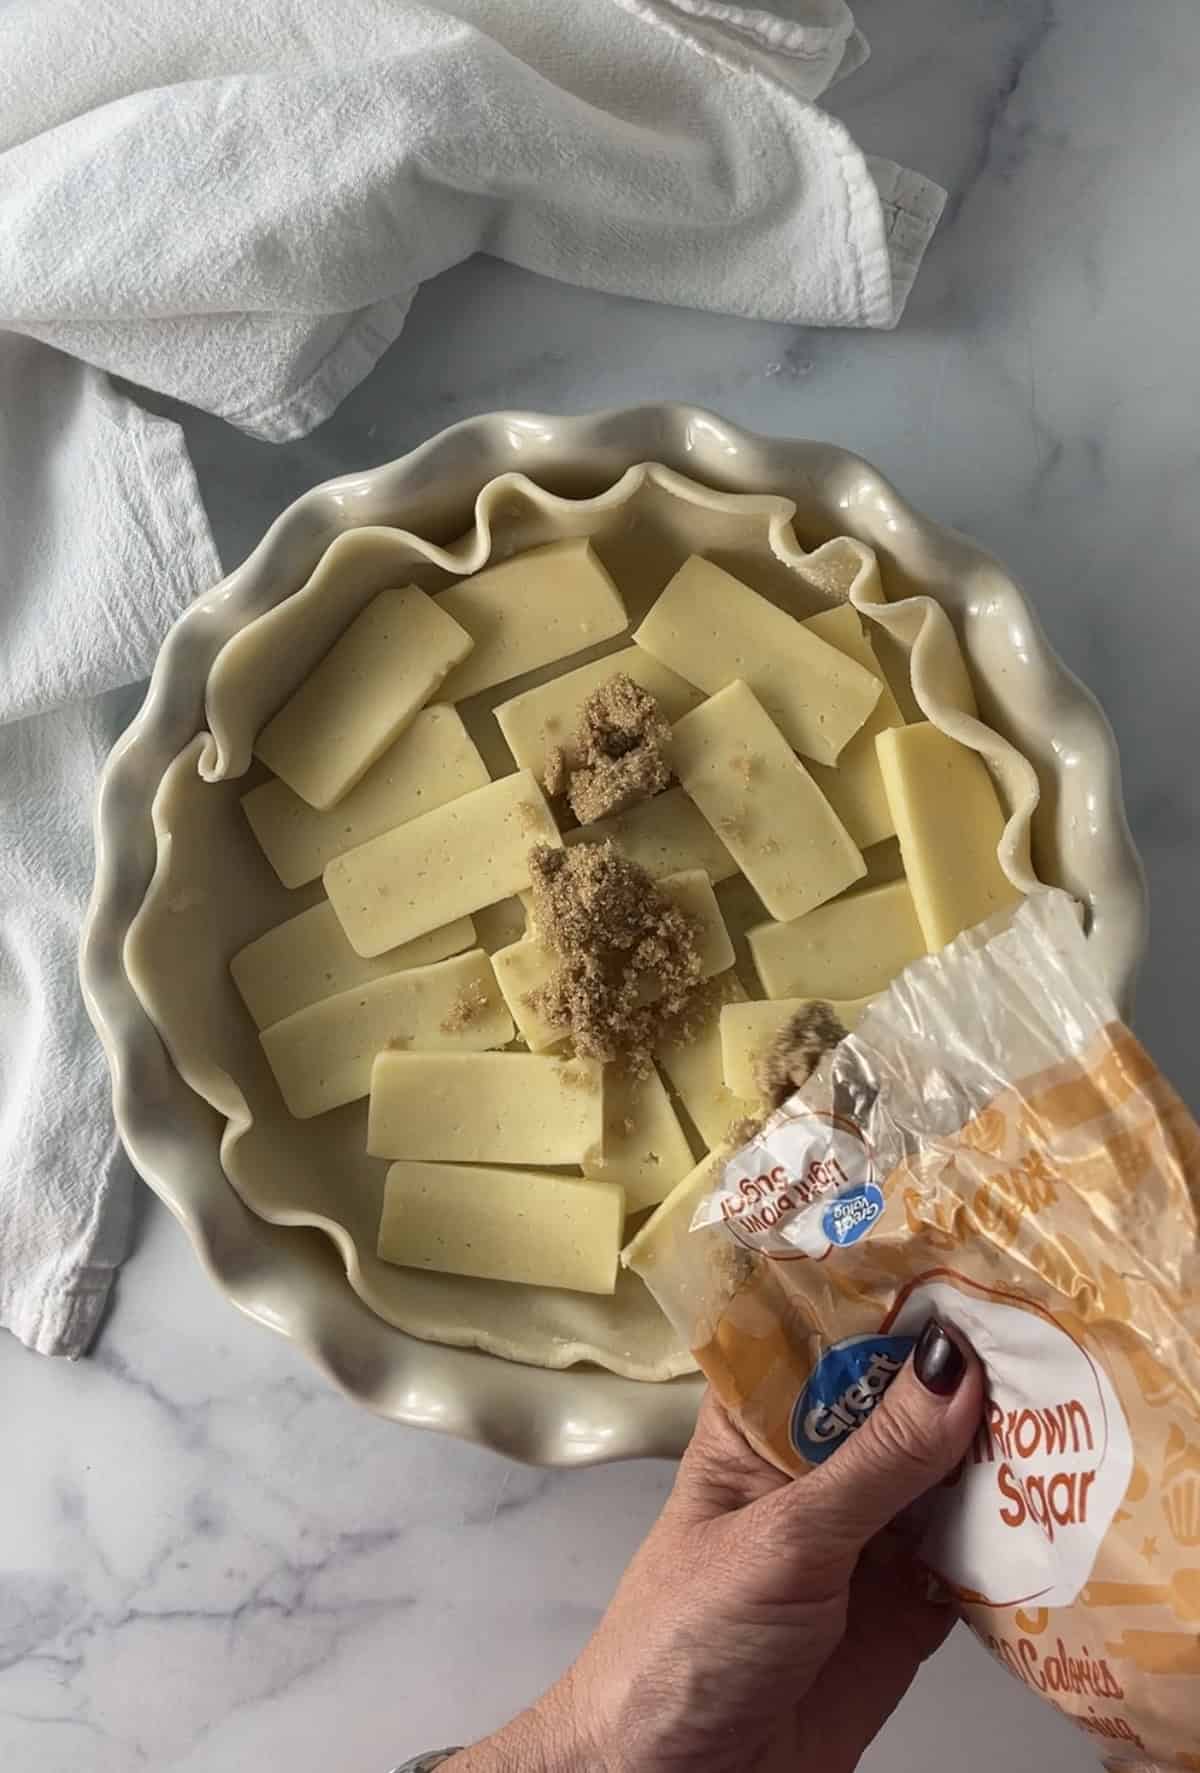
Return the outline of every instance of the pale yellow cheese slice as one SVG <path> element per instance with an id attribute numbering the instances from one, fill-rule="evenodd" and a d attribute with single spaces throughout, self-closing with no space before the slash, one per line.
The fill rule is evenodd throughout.
<path id="1" fill-rule="evenodd" d="M 732 971 L 710 981 L 703 1007 L 689 1017 L 679 1036 L 663 1043 L 656 1056 L 705 1145 L 711 1149 L 721 1145 L 738 1122 L 757 1110 L 757 1101 L 739 1096 L 724 1085 L 719 1015 L 725 1003 L 744 1002 L 747 994 Z"/>
<path id="2" fill-rule="evenodd" d="M 447 611 L 416 587 L 381 592 L 371 601 L 258 736 L 254 753 L 312 807 L 327 810 L 346 794 L 414 718 L 452 670 L 472 650 L 473 638 Z"/>
<path id="3" fill-rule="evenodd" d="M 595 1061 L 516 1053 L 384 1051 L 377 1058 L 372 1079 L 367 1144 L 370 1155 L 404 1159 L 472 1163 L 555 1165 L 580 1164 L 586 1151 L 603 1143 L 603 1068 Z"/>
<path id="4" fill-rule="evenodd" d="M 243 795 L 242 806 L 261 848 L 285 887 L 294 888 L 319 877 L 328 860 L 410 819 L 484 785 L 490 780 L 486 767 L 455 709 L 440 702 L 419 712 L 412 723 L 333 809 L 318 812 L 276 777 Z"/>
<path id="5" fill-rule="evenodd" d="M 533 1052 L 541 1052 L 555 1046 L 567 1037 L 568 1028 L 549 1019 L 531 1000 L 550 980 L 557 964 L 557 955 L 548 945 L 535 937 L 527 937 L 493 953 L 493 964 L 499 986 L 521 1037 Z"/>
<path id="6" fill-rule="evenodd" d="M 813 778 L 860 849 L 866 849 L 894 834 L 894 823 L 884 790 L 874 741 L 879 732 L 904 724 L 904 718 L 856 610 L 847 603 L 806 620 L 802 626 L 872 673 L 882 684 L 879 699 L 865 723 L 846 744 L 834 767 L 815 762 L 810 765 Z"/>
<path id="7" fill-rule="evenodd" d="M 611 1064 L 604 1069 L 604 1134 L 602 1151 L 586 1153 L 582 1161 L 584 1176 L 621 1184 L 625 1191 L 628 1215 L 660 1202 L 692 1165 L 691 1149 L 659 1075 L 651 1066 L 641 1075 L 621 1064 Z"/>
<path id="8" fill-rule="evenodd" d="M 748 931 L 747 941 L 765 991 L 770 998 L 806 997 L 840 1001 L 872 995 L 884 989 L 903 968 L 926 951 L 909 884 L 902 879 L 856 892 L 823 906 L 794 922 L 761 924 Z"/>
<path id="9" fill-rule="evenodd" d="M 757 1067 L 784 1026 L 815 1000 L 808 998 L 786 998 L 727 1005 L 721 1012 L 720 1028 L 723 1075 L 726 1086 L 736 1094 L 752 1099 L 759 1094 Z M 867 997 L 831 1004 L 832 1011 L 847 1032 L 852 1032 L 872 998 Z"/>
<path id="10" fill-rule="evenodd" d="M 621 1253 L 621 1264 L 647 1280 L 664 1256 L 670 1253 L 680 1233 L 688 1233 L 697 1205 L 719 1185 L 728 1153 L 714 1151 L 693 1167 L 656 1208 Z"/>
<path id="11" fill-rule="evenodd" d="M 610 1295 L 615 1289 L 624 1204 L 619 1186 L 551 1175 L 537 1171 L 471 1168 L 439 1163 L 403 1162 L 392 1164 L 387 1174 L 378 1243 L 380 1259 L 405 1266 L 484 1279 Z"/>
<path id="12" fill-rule="evenodd" d="M 880 679 L 724 570 L 695 555 L 678 570 L 635 633 L 634 640 L 691 683 L 712 694 L 737 679 L 747 683 L 792 747 L 817 761 L 833 764 L 849 739 L 862 727 L 880 696 Z"/>
<path id="13" fill-rule="evenodd" d="M 467 916 L 373 959 L 364 959 L 351 948 L 331 905 L 326 900 L 269 931 L 239 951 L 230 962 L 230 973 L 258 1028 L 264 1028 L 306 1006 L 399 971 L 429 965 L 471 947 L 476 937 L 472 920 Z"/>
<path id="14" fill-rule="evenodd" d="M 442 694 L 447 701 L 458 701 L 620 634 L 627 626 L 627 614 L 617 588 L 586 538 L 550 544 L 486 569 L 440 593 L 436 602 L 474 639 L 473 654 L 447 680 Z"/>
<path id="15" fill-rule="evenodd" d="M 506 1045 L 513 1037 L 513 1024 L 500 994 L 488 956 L 477 950 L 436 964 L 392 974 L 306 1007 L 262 1030 L 260 1041 L 290 1113 L 303 1120 L 369 1094 L 373 1061 L 392 1042 L 424 1048 L 486 1049 Z"/>
<path id="16" fill-rule="evenodd" d="M 567 832 L 566 844 L 612 840 L 621 855 L 643 867 L 654 879 L 691 870 L 703 870 L 714 884 L 738 873 L 736 861 L 702 815 L 679 788 L 673 788 L 623 810 Z"/>
<path id="17" fill-rule="evenodd" d="M 677 872 L 659 879 L 656 884 L 663 896 L 693 919 L 701 968 L 700 978 L 707 979 L 730 968 L 734 961 L 734 949 L 708 875 L 702 869 L 691 869 Z"/>
<path id="18" fill-rule="evenodd" d="M 563 747 L 570 755 L 582 705 L 591 694 L 619 673 L 629 677 L 654 697 L 667 721 L 672 723 L 703 700 L 703 693 L 638 645 L 631 645 L 555 678 L 494 708 L 495 717 L 518 767 L 529 769 L 542 781 L 546 752 L 550 747 Z"/>
<path id="19" fill-rule="evenodd" d="M 778 919 L 794 919 L 841 892 L 866 872 L 865 862 L 836 815 L 748 686 L 739 679 L 715 694 L 677 723 L 672 732 L 671 758 L 682 787 L 725 844 L 769 912 Z"/>
<path id="20" fill-rule="evenodd" d="M 536 844 L 562 845 L 554 818 L 533 776 L 521 772 L 468 793 L 332 860 L 324 871 L 325 888 L 352 945 L 361 955 L 374 956 L 530 886 L 529 851 Z"/>
<path id="21" fill-rule="evenodd" d="M 991 778 L 980 756 L 925 721 L 879 735 L 877 747 L 883 778 L 926 947 L 932 954 L 970 927 L 1016 902 L 1020 895 L 999 866 L 998 849 L 1006 819 Z"/>

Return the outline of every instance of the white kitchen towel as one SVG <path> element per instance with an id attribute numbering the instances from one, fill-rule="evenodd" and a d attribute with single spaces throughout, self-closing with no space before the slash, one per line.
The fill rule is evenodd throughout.
<path id="1" fill-rule="evenodd" d="M 118 1249 L 122 1196 L 92 1040 L 75 1005 L 73 940 L 88 881 L 87 797 L 114 712 L 88 700 L 144 676 L 167 624 L 220 570 L 178 428 L 148 416 L 109 385 L 107 371 L 210 411 L 267 440 L 294 438 L 324 419 L 398 334 L 419 284 L 478 250 L 573 283 L 655 300 L 795 323 L 889 327 L 898 319 L 944 199 L 936 185 L 887 161 L 868 160 L 815 100 L 863 59 L 866 47 L 843 0 L 796 0 L 776 11 L 698 0 L 289 0 L 10 0 L 0 8 L 0 1062 L 0 1322 L 44 1352 L 78 1353 L 94 1329 Z"/>
<path id="2" fill-rule="evenodd" d="M 41 1353 L 78 1354 L 92 1338 L 127 1240 L 133 1177 L 113 1132 L 106 1064 L 79 995 L 75 956 L 92 870 L 91 806 L 98 769 L 139 694 L 119 687 L 144 676 L 163 631 L 192 597 L 221 573 L 178 427 L 151 417 L 113 390 L 104 374 L 30 340 L 0 332 L 0 982 L 0 1323 Z"/>

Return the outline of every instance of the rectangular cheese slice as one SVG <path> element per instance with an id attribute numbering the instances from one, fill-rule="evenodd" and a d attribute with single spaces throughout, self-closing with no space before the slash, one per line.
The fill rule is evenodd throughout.
<path id="1" fill-rule="evenodd" d="M 570 757 L 581 708 L 588 697 L 615 675 L 624 673 L 654 697 L 667 721 L 673 723 L 703 699 L 703 694 L 641 647 L 631 645 L 559 676 L 494 708 L 495 717 L 518 767 L 527 768 L 542 781 L 546 751 L 551 747 L 562 746 Z"/>
<path id="2" fill-rule="evenodd" d="M 656 882 L 659 891 L 679 909 L 691 917 L 695 924 L 702 979 L 707 979 L 730 968 L 734 962 L 734 950 L 709 877 L 703 870 L 693 869 L 678 872 L 661 878 Z"/>
<path id="3" fill-rule="evenodd" d="M 450 1053 L 385 1051 L 377 1057 L 372 1081 L 367 1145 L 370 1155 L 394 1158 L 471 1163 L 555 1165 L 579 1164 L 587 1151 L 603 1143 L 602 1067 L 595 1061 L 516 1053 Z"/>
<path id="4" fill-rule="evenodd" d="M 721 1012 L 720 1031 L 724 1083 L 736 1094 L 752 1100 L 759 1095 L 757 1068 L 777 1036 L 790 1020 L 814 1002 L 811 998 L 786 998 L 727 1005 Z M 829 1005 L 848 1034 L 853 1030 L 872 998 L 866 997 Z"/>
<path id="5" fill-rule="evenodd" d="M 230 962 L 230 973 L 258 1028 L 264 1028 L 306 1006 L 399 971 L 435 963 L 472 946 L 476 936 L 471 918 L 465 917 L 371 960 L 362 958 L 350 947 L 332 906 L 326 900 L 269 931 L 239 951 Z"/>
<path id="6" fill-rule="evenodd" d="M 459 701 L 620 634 L 627 626 L 627 614 L 615 584 L 586 539 L 574 539 L 537 548 L 490 567 L 438 594 L 438 606 L 474 639 L 473 654 L 447 680 L 442 694 L 447 701 Z"/>
<path id="7" fill-rule="evenodd" d="M 620 1184 L 624 1189 L 628 1215 L 660 1202 L 692 1167 L 691 1149 L 659 1075 L 651 1066 L 643 1076 L 618 1063 L 604 1068 L 604 1134 L 602 1151 L 586 1153 L 581 1163 L 585 1176 Z"/>
<path id="8" fill-rule="evenodd" d="M 500 986 L 523 1040 L 536 1052 L 553 1046 L 566 1037 L 568 1029 L 552 1022 L 529 1000 L 552 976 L 556 963 L 556 953 L 533 934 L 495 953 L 492 959 Z M 695 925 L 702 980 L 732 967 L 734 957 L 733 947 L 709 879 L 701 870 L 695 870 L 661 878 L 656 884 L 665 897 L 691 917 Z M 645 1002 L 658 994 L 653 977 L 646 977 Z"/>
<path id="9" fill-rule="evenodd" d="M 818 761 L 831 765 L 874 709 L 880 693 L 880 679 L 728 573 L 696 555 L 679 569 L 635 633 L 634 640 L 691 683 L 712 694 L 739 678 L 748 685 L 793 748 Z"/>
<path id="10" fill-rule="evenodd" d="M 662 1043 L 656 1056 L 705 1145 L 711 1149 L 721 1146 L 733 1126 L 757 1110 L 757 1101 L 741 1097 L 726 1087 L 723 1075 L 719 1016 L 725 1004 L 746 1001 L 746 992 L 732 971 L 711 981 L 705 998 L 675 1037 Z"/>
<path id="11" fill-rule="evenodd" d="M 487 1049 L 506 1045 L 513 1037 L 513 1027 L 487 956 L 477 950 L 436 964 L 396 973 L 303 1008 L 262 1031 L 260 1040 L 289 1112 L 304 1120 L 369 1093 L 374 1059 L 392 1043 L 421 1048 Z"/>
<path id="12" fill-rule="evenodd" d="M 549 946 L 535 937 L 527 937 L 493 953 L 493 964 L 497 980 L 519 1034 L 534 1053 L 552 1048 L 567 1037 L 569 1030 L 566 1026 L 553 1022 L 529 999 L 549 982 L 557 963 L 557 956 Z"/>
<path id="13" fill-rule="evenodd" d="M 748 686 L 739 680 L 729 684 L 677 723 L 672 732 L 671 761 L 683 788 L 725 844 L 769 912 L 778 919 L 794 919 L 841 892 L 866 872 L 862 856 L 828 803 Z"/>
<path id="14" fill-rule="evenodd" d="M 620 1187 L 531 1171 L 462 1167 L 448 1164 L 405 1162 L 392 1164 L 387 1174 L 377 1250 L 382 1260 L 405 1266 L 484 1279 L 603 1294 L 614 1292 L 624 1205 Z"/>
<path id="15" fill-rule="evenodd" d="M 523 771 L 473 791 L 416 818 L 332 860 L 324 871 L 325 888 L 353 947 L 362 955 L 373 956 L 529 887 L 528 851 L 536 844 L 562 845 L 552 814 L 533 776 Z"/>
<path id="16" fill-rule="evenodd" d="M 276 777 L 243 795 L 242 807 L 258 841 L 283 885 L 292 889 L 319 877 L 328 860 L 414 817 L 486 784 L 490 779 L 483 761 L 455 709 L 440 703 L 421 710 L 412 723 L 333 809 L 318 812 Z"/>
<path id="17" fill-rule="evenodd" d="M 1000 867 L 998 849 L 1006 821 L 994 784 L 981 757 L 926 721 L 879 735 L 877 753 L 927 951 L 936 952 L 964 930 L 1015 903 L 1020 896 Z"/>
<path id="18" fill-rule="evenodd" d="M 258 735 L 254 753 L 313 808 L 327 809 L 340 800 L 409 724 L 451 671 L 472 650 L 472 636 L 420 589 L 411 587 L 380 592 L 351 624 L 287 702 Z"/>
<path id="19" fill-rule="evenodd" d="M 770 998 L 813 997 L 841 1001 L 875 994 L 884 989 L 903 968 L 926 951 L 909 884 L 900 880 L 850 894 L 789 923 L 765 923 L 748 930 L 748 944 L 765 991 Z"/>
<path id="20" fill-rule="evenodd" d="M 696 1207 L 720 1182 L 727 1153 L 711 1153 L 685 1175 L 656 1209 L 621 1254 L 621 1263 L 646 1280 L 664 1258 L 670 1261 L 679 1247 L 679 1234 L 689 1230 Z"/>
<path id="21" fill-rule="evenodd" d="M 860 849 L 865 849 L 894 835 L 894 823 L 884 790 L 874 741 L 879 732 L 904 724 L 904 718 L 857 611 L 848 603 L 805 620 L 802 626 L 876 676 L 882 686 L 879 699 L 864 724 L 847 743 L 833 767 L 815 762 L 810 765 L 813 778 Z"/>
<path id="22" fill-rule="evenodd" d="M 736 875 L 739 868 L 727 848 L 681 789 L 673 788 L 619 812 L 567 832 L 566 844 L 612 840 L 621 855 L 643 867 L 653 878 L 698 869 L 706 873 L 713 884 Z"/>

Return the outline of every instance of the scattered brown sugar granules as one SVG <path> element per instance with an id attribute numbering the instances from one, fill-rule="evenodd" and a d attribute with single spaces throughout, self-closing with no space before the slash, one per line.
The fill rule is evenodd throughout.
<path id="1" fill-rule="evenodd" d="M 543 769 L 543 783 L 546 794 L 552 798 L 556 798 L 566 794 L 570 785 L 571 770 L 565 750 L 561 746 L 555 745 L 547 749 Z"/>
<path id="2" fill-rule="evenodd" d="M 616 673 L 584 700 L 570 752 L 559 746 L 549 748 L 542 773 L 546 790 L 552 797 L 565 794 L 577 819 L 584 824 L 658 793 L 668 786 L 672 777 L 665 753 L 671 729 L 653 696 L 623 673 Z"/>
<path id="3" fill-rule="evenodd" d="M 550 980 L 530 996 L 547 1019 L 570 1030 L 577 1054 L 606 1061 L 621 1057 L 641 1069 L 664 1028 L 680 1015 L 700 980 L 702 967 L 695 920 L 664 898 L 644 869 L 620 856 L 611 841 L 560 849 L 538 844 L 529 853 L 537 935 L 557 956 Z"/>
<path id="4" fill-rule="evenodd" d="M 847 1031 L 828 1003 L 818 1000 L 807 1005 L 791 1017 L 756 1061 L 755 1074 L 760 1090 L 772 1109 L 779 1107 L 797 1089 L 806 1083 L 825 1053 L 846 1038 Z"/>
<path id="5" fill-rule="evenodd" d="M 486 990 L 480 980 L 474 980 L 463 987 L 456 995 L 446 1016 L 440 1025 L 441 1032 L 449 1034 L 463 1032 L 488 1008 L 489 1002 Z"/>

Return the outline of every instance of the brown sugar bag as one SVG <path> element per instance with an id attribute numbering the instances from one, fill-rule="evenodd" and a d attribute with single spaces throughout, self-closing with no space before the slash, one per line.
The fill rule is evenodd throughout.
<path id="1" fill-rule="evenodd" d="M 966 1461 L 921 1507 L 922 1560 L 954 1596 L 966 1622 L 1010 1671 L 1091 1734 L 1107 1768 L 1200 1771 L 1200 1259 L 1195 1195 L 1200 1185 L 1200 1129 L 1098 986 L 1070 900 L 1049 892 L 910 967 L 743 1151 L 698 1173 L 661 1208 L 628 1253 L 750 1441 L 775 1465 L 799 1475 L 831 1454 L 874 1407 L 933 1312 L 962 1329 L 986 1364 L 986 1416 Z"/>

